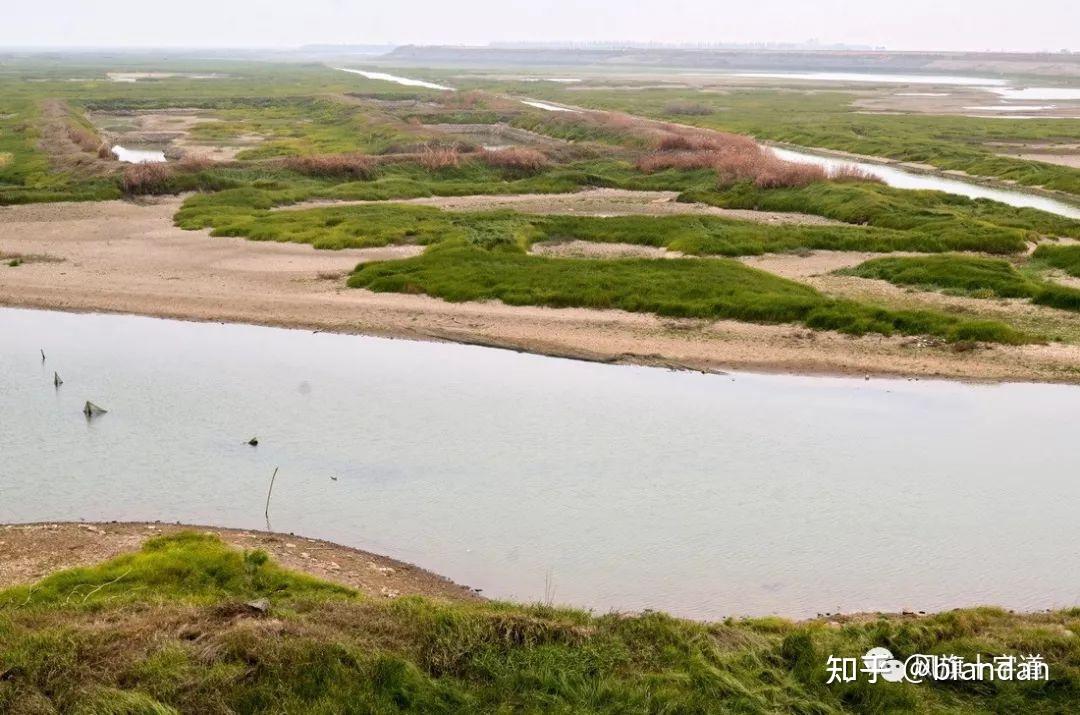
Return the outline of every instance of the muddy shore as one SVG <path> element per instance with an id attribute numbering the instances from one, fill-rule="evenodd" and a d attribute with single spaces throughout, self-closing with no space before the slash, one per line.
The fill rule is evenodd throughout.
<path id="1" fill-rule="evenodd" d="M 60 570 L 93 565 L 121 554 L 138 550 L 145 541 L 154 537 L 188 531 L 213 534 L 232 546 L 245 550 L 262 549 L 284 567 L 356 589 L 369 596 L 385 598 L 414 595 L 457 601 L 475 601 L 481 598 L 474 590 L 416 566 L 335 543 L 300 536 L 263 531 L 153 522 L 44 522 L 0 525 L 0 589 L 36 581 Z"/>
<path id="2" fill-rule="evenodd" d="M 790 325 L 757 325 L 739 322 L 675 319 L 611 310 L 558 309 L 509 306 L 495 302 L 454 304 L 421 295 L 381 294 L 345 288 L 345 277 L 359 262 L 411 255 L 421 249 L 410 246 L 320 252 L 307 245 L 210 237 L 206 231 L 182 231 L 171 223 L 181 199 L 169 198 L 138 204 L 120 201 L 0 207 L 0 255 L 24 257 L 18 268 L 0 264 L 0 305 L 85 312 L 113 312 L 202 321 L 235 322 L 412 339 L 445 340 L 581 359 L 711 370 L 733 369 L 816 374 L 893 375 L 985 380 L 1080 382 L 1080 346 L 1073 344 L 987 346 L 961 353 L 927 340 L 873 336 L 857 338 Z"/>

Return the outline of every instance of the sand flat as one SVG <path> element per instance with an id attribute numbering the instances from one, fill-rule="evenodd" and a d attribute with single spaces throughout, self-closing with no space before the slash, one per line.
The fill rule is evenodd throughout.
<path id="1" fill-rule="evenodd" d="M 419 246 L 319 251 L 307 245 L 210 237 L 207 231 L 183 231 L 171 221 L 182 200 L 170 198 L 140 204 L 118 201 L 0 207 L 0 251 L 6 255 L 50 256 L 52 260 L 29 261 L 15 268 L 0 263 L 0 305 L 79 311 L 118 312 L 185 319 L 234 322 L 480 344 L 594 360 L 711 369 L 746 369 L 803 373 L 915 375 L 981 379 L 1080 382 L 1080 345 L 990 346 L 958 354 L 932 341 L 872 336 L 857 338 L 790 325 L 759 325 L 736 322 L 663 318 L 620 311 L 509 306 L 496 302 L 451 303 L 421 295 L 379 293 L 345 288 L 344 277 L 358 262 L 416 255 Z"/>

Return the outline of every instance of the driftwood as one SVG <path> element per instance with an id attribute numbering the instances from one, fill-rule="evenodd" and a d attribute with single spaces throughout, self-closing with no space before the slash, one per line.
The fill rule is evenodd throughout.
<path id="1" fill-rule="evenodd" d="M 89 401 L 86 401 L 83 411 L 84 415 L 88 418 L 107 413 L 107 410 Z"/>
<path id="2" fill-rule="evenodd" d="M 267 520 L 268 525 L 269 523 L 269 508 L 272 491 L 276 477 L 279 468 L 275 467 L 270 484 L 269 486 L 264 514 Z"/>

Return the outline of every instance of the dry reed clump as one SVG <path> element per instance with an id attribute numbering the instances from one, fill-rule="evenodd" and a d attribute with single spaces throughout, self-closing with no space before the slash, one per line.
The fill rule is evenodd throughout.
<path id="1" fill-rule="evenodd" d="M 99 158 L 108 159 L 114 158 L 110 148 L 98 135 L 86 128 L 81 126 L 69 125 L 67 128 L 67 134 L 69 139 L 82 150 L 88 153 L 96 154 Z"/>
<path id="2" fill-rule="evenodd" d="M 424 168 L 431 171 L 449 168 L 457 168 L 460 164 L 461 160 L 459 150 L 452 148 L 427 146 L 423 148 L 419 153 L 417 157 L 417 162 Z"/>
<path id="3" fill-rule="evenodd" d="M 840 182 L 866 182 L 884 184 L 883 180 L 869 171 L 860 167 L 852 165 L 837 168 L 830 171 L 828 178 L 833 181 Z"/>
<path id="4" fill-rule="evenodd" d="M 687 116 L 704 116 L 713 114 L 714 110 L 708 106 L 700 103 L 688 102 L 672 102 L 665 105 L 664 112 L 667 114 Z"/>
<path id="5" fill-rule="evenodd" d="M 474 91 L 454 92 L 444 92 L 437 101 L 444 107 L 456 109 L 475 109 L 483 103 L 483 96 L 481 92 L 473 90 Z"/>
<path id="6" fill-rule="evenodd" d="M 171 166 L 163 163 L 144 163 L 131 165 L 125 168 L 121 177 L 121 187 L 125 194 L 131 195 L 164 193 L 170 189 L 170 183 L 175 174 Z"/>
<path id="7" fill-rule="evenodd" d="M 540 171 L 549 166 L 551 162 L 545 154 L 537 150 L 524 147 L 510 147 L 502 149 L 484 150 L 478 153 L 479 159 L 489 166 L 501 169 L 526 173 L 532 173 Z"/>
<path id="8" fill-rule="evenodd" d="M 210 168 L 216 164 L 213 160 L 203 155 L 189 155 L 183 156 L 180 160 L 175 163 L 176 168 L 185 172 L 198 172 Z"/>
<path id="9" fill-rule="evenodd" d="M 762 147 L 750 137 L 719 132 L 693 133 L 670 131 L 657 141 L 657 151 L 641 158 L 637 163 L 637 168 L 647 174 L 666 169 L 687 170 L 713 169 L 722 185 L 727 185 L 740 181 L 750 181 L 760 188 L 789 187 L 802 186 L 828 178 L 826 172 L 818 166 L 784 161 Z"/>
<path id="10" fill-rule="evenodd" d="M 285 167 L 296 172 L 312 176 L 339 177 L 347 177 L 366 180 L 374 177 L 377 167 L 377 161 L 371 156 L 360 154 L 330 154 L 312 156 L 290 157 L 284 160 Z"/>

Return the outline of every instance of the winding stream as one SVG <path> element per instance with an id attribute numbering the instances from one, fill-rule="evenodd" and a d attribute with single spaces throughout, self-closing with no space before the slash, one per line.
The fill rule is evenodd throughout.
<path id="1" fill-rule="evenodd" d="M 915 173 L 891 165 L 845 159 L 786 148 L 768 147 L 776 156 L 789 161 L 816 165 L 832 171 L 842 168 L 855 167 L 881 179 L 888 185 L 903 189 L 937 190 L 973 198 L 986 198 L 1013 206 L 1033 208 L 1080 220 L 1080 207 L 1037 194 L 989 187 L 980 184 L 928 174 Z"/>
<path id="2" fill-rule="evenodd" d="M 540 601 L 551 583 L 555 601 L 599 610 L 658 608 L 696 618 L 775 613 L 801 618 L 825 611 L 932 610 L 985 603 L 1026 610 L 1080 603 L 1079 458 L 1080 388 L 1073 386 L 704 374 L 570 361 L 477 347 L 125 316 L 0 309 L 0 521 L 73 520 L 162 520 L 261 528 L 269 476 L 279 466 L 271 505 L 272 529 L 334 540 L 411 561 L 497 597 Z M 88 399 L 110 411 L 88 421 L 80 411 Z M 66 382 L 54 389 L 53 370 Z"/>

